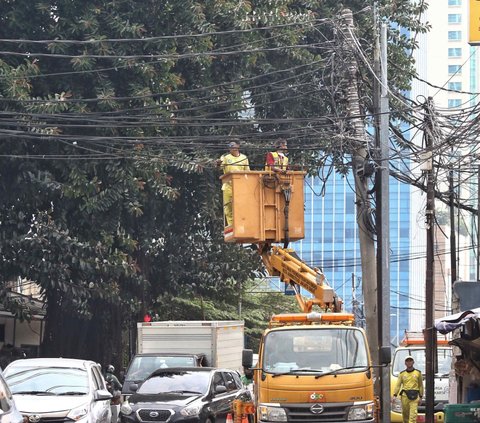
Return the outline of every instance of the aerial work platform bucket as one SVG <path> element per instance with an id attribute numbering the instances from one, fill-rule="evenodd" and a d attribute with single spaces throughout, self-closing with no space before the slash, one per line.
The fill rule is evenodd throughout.
<path id="1" fill-rule="evenodd" d="M 289 171 L 285 174 L 274 173 L 267 171 L 244 171 L 229 173 L 221 177 L 222 182 L 232 182 L 232 196 L 233 224 L 224 228 L 224 238 L 226 242 L 247 243 L 257 243 L 261 242 L 276 243 L 299 240 L 304 238 L 304 178 L 305 172 L 299 171 Z"/>

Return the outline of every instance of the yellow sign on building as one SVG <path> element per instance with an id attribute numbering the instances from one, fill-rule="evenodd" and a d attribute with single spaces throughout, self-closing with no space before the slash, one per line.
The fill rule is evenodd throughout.
<path id="1" fill-rule="evenodd" d="M 470 0 L 470 17 L 469 28 L 470 26 L 469 33 L 469 44 L 474 45 L 480 45 L 480 0 Z"/>

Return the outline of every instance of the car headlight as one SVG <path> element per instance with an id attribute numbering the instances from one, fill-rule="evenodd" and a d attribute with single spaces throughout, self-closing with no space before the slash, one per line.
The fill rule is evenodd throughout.
<path id="1" fill-rule="evenodd" d="M 120 413 L 124 415 L 130 415 L 133 411 L 131 406 L 128 401 L 124 401 L 126 402 L 123 402 L 120 408 Z"/>
<path id="2" fill-rule="evenodd" d="M 87 406 L 86 404 L 79 407 L 73 409 L 68 413 L 67 418 L 69 418 L 73 420 L 73 421 L 77 421 L 81 419 L 87 415 L 88 413 L 88 404 Z"/>
<path id="3" fill-rule="evenodd" d="M 201 409 L 201 405 L 199 404 L 196 405 L 194 404 L 192 405 L 190 405 L 182 409 L 180 412 L 181 415 L 189 417 L 194 416 L 198 416 L 200 413 Z"/>
<path id="4" fill-rule="evenodd" d="M 398 413 L 402 413 L 402 406 L 400 398 L 396 397 L 393 397 L 391 403 L 391 410 L 394 412 Z"/>
<path id="5" fill-rule="evenodd" d="M 349 411 L 348 414 L 347 420 L 353 420 L 351 421 L 369 419 L 373 418 L 374 410 L 374 404 L 372 403 L 367 403 L 365 404 L 352 406 Z"/>
<path id="6" fill-rule="evenodd" d="M 287 422 L 287 416 L 284 408 L 279 407 L 265 406 L 260 406 L 258 410 L 259 416 L 261 421 L 282 422 Z"/>

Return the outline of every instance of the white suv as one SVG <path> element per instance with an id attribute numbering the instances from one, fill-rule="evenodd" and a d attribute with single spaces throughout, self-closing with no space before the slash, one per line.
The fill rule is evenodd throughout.
<path id="1" fill-rule="evenodd" d="M 91 361 L 75 359 L 51 358 L 20 359 L 9 364 L 4 371 L 4 375 L 9 385 L 15 401 L 20 412 L 26 417 L 26 421 L 31 422 L 48 421 L 52 420 L 65 421 L 70 419 L 79 423 L 111 423 L 111 414 L 110 401 L 112 397 L 108 391 L 102 374 L 100 365 Z"/>

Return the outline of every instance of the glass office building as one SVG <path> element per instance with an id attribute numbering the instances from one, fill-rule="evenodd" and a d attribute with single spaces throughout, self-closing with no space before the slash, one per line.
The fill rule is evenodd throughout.
<path id="1" fill-rule="evenodd" d="M 335 291 L 343 298 L 345 310 L 356 314 L 358 323 L 362 324 L 362 314 L 363 308 L 361 264 L 353 178 L 351 174 L 347 176 L 332 174 L 323 188 L 323 182 L 317 178 L 306 178 L 305 189 L 305 239 L 294 244 L 294 248 L 307 264 L 321 268 Z M 393 344 L 397 344 L 402 339 L 404 331 L 409 328 L 409 255 L 410 207 L 410 187 L 391 178 L 390 183 L 390 200 L 391 302 L 391 339 Z"/>

